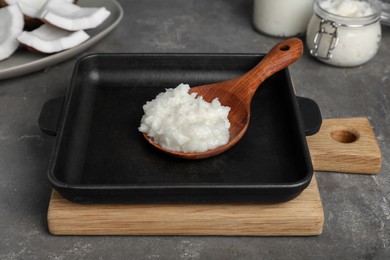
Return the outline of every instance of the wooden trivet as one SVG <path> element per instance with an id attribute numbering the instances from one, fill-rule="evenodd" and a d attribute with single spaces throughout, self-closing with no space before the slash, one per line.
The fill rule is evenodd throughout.
<path id="1" fill-rule="evenodd" d="M 287 202 L 275 204 L 78 204 L 65 200 L 60 194 L 53 190 L 48 209 L 48 226 L 51 233 L 57 235 L 212 235 L 235 236 L 297 236 L 318 235 L 322 233 L 324 218 L 322 204 L 315 176 L 309 186 L 296 198 Z M 365 118 L 353 118 L 351 119 L 330 119 L 324 120 L 320 132 L 313 136 L 307 138 L 315 170 L 361 173 L 376 173 L 380 170 L 381 154 L 369 121 Z"/>

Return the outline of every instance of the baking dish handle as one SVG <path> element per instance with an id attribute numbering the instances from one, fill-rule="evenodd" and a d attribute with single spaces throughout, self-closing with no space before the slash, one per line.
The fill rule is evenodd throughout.
<path id="1" fill-rule="evenodd" d="M 49 100 L 43 105 L 38 122 L 40 128 L 42 132 L 48 135 L 56 136 L 58 126 L 60 119 L 65 97 L 60 97 Z M 322 117 L 318 106 L 316 102 L 308 98 L 301 97 L 297 96 L 298 103 L 304 123 L 305 131 L 306 136 L 314 135 L 318 132 L 321 126 L 322 122 Z"/>
<path id="2" fill-rule="evenodd" d="M 49 100 L 43 105 L 38 121 L 39 127 L 43 133 L 44 133 L 51 136 L 56 136 L 57 132 L 58 125 L 60 120 L 62 110 L 65 99 L 65 97 L 59 97 L 61 98 L 56 98 Z"/>
<path id="3" fill-rule="evenodd" d="M 320 129 L 322 122 L 322 118 L 320 110 L 316 102 L 308 98 L 300 97 L 296 96 L 303 120 L 305 131 L 306 136 L 308 136 L 316 134 Z"/>

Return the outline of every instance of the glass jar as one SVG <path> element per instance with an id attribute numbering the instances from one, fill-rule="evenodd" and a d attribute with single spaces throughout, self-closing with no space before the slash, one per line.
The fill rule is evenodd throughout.
<path id="1" fill-rule="evenodd" d="M 306 30 L 307 25 L 313 12 L 313 8 L 314 0 L 254 0 L 253 21 L 254 27 L 259 31 L 267 35 L 279 37 L 287 37 L 300 35 L 304 35 Z"/>
<path id="2" fill-rule="evenodd" d="M 380 9 L 378 1 L 370 0 L 316 0 L 314 7 L 314 13 L 308 25 L 306 35 L 306 43 L 312 55 L 323 62 L 332 65 L 346 67 L 358 66 L 365 63 L 375 56 L 378 50 L 381 38 Z"/>

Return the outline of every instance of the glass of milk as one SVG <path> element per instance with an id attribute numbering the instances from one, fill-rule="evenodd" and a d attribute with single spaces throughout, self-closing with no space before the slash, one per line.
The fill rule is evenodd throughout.
<path id="1" fill-rule="evenodd" d="M 358 66 L 365 63 L 375 56 L 378 50 L 381 38 L 380 15 L 381 17 L 379 1 L 373 0 L 316 0 L 314 7 L 314 13 L 308 25 L 306 35 L 306 42 L 311 54 L 318 59 L 325 63 L 336 66 L 349 67 Z"/>
<path id="2" fill-rule="evenodd" d="M 277 37 L 288 37 L 300 35 L 304 35 L 306 30 L 307 25 L 313 12 L 313 8 L 314 0 L 254 0 L 253 25 L 259 31 L 264 34 Z"/>

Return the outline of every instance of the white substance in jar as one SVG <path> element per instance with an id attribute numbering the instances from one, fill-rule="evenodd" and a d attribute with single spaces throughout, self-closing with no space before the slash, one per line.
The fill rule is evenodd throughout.
<path id="1" fill-rule="evenodd" d="M 313 6 L 314 0 L 254 0 L 254 4 L 253 23 L 257 30 L 271 36 L 286 37 L 293 36 L 305 33 L 307 25 L 313 12 Z"/>
<path id="2" fill-rule="evenodd" d="M 344 1 L 326 0 L 328 1 L 324 1 L 320 2 L 320 6 L 325 10 L 333 14 L 346 17 L 362 17 L 370 15 L 371 15 L 375 12 L 373 10 L 368 2 L 353 0 L 342 0 Z"/>
<path id="3" fill-rule="evenodd" d="M 342 0 L 317 0 L 314 6 L 315 15 L 313 15 L 307 28 L 307 35 L 306 40 L 313 56 L 326 63 L 331 65 L 347 67 L 357 66 L 365 63 L 375 56 L 378 50 L 381 38 L 380 13 L 374 1 Z"/>
<path id="4" fill-rule="evenodd" d="M 228 119 L 229 107 L 222 106 L 218 99 L 214 99 L 211 103 L 204 101 L 202 97 L 196 97 L 196 93 L 188 94 L 190 87 L 186 84 L 181 84 L 173 89 L 168 89 L 164 92 L 157 95 L 155 99 L 149 101 L 143 106 L 144 112 L 139 129 L 142 132 L 153 138 L 153 140 L 164 148 L 169 150 L 187 152 L 185 153 L 198 152 L 203 152 L 226 144 L 229 140 L 229 133 L 230 123 Z"/>

